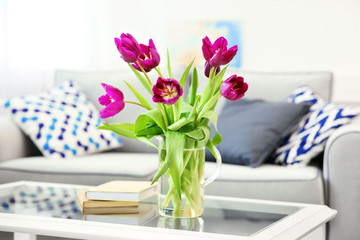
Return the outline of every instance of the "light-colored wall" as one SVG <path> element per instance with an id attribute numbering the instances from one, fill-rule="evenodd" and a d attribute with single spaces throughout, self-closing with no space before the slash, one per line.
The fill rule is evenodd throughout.
<path id="1" fill-rule="evenodd" d="M 63 36 L 58 40 L 56 37 L 52 38 L 52 44 L 63 49 L 56 52 L 69 53 L 70 62 L 76 59 L 87 63 L 74 63 L 74 68 L 80 68 L 84 70 L 94 69 L 98 70 L 123 68 L 127 66 L 120 60 L 112 39 L 124 32 L 132 33 L 141 42 L 146 43 L 149 38 L 153 38 L 163 57 L 166 49 L 172 39 L 166 38 L 166 30 L 171 22 L 177 21 L 220 20 L 231 20 L 242 21 L 242 46 L 243 50 L 242 67 L 247 70 L 287 71 L 318 70 L 332 71 L 335 77 L 334 100 L 344 102 L 360 102 L 360 46 L 360 0 L 271 0 L 216 0 L 182 0 L 177 1 L 165 0 L 139 1 L 112 0 L 92 1 L 82 1 L 84 8 L 78 3 L 76 7 L 83 9 L 78 19 L 71 24 L 65 21 L 64 28 L 72 26 L 71 34 L 75 37 L 87 36 L 81 41 L 75 38 L 73 42 Z M 71 63 L 64 61 L 53 62 L 51 72 L 56 68 L 72 68 Z M 45 74 L 27 69 L 31 74 L 38 74 L 38 79 L 49 81 L 50 74 Z M 74 23 L 84 35 L 76 35 Z M 73 3 L 69 1 L 62 1 L 71 8 Z M 41 7 L 42 1 L 37 0 L 33 2 Z M 77 55 L 85 53 L 87 57 L 80 57 Z M 62 14 L 56 14 L 57 19 Z M 56 27 L 61 27 L 60 21 Z M 72 18 L 77 14 L 72 13 Z M 74 42 L 80 46 L 74 46 Z"/>
<path id="2" fill-rule="evenodd" d="M 152 36 L 165 48 L 169 39 L 162 41 L 165 33 L 161 29 L 166 29 L 167 21 L 210 20 L 218 19 L 237 20 L 242 21 L 243 39 L 243 54 L 242 63 L 243 69 L 252 70 L 286 71 L 319 70 L 332 71 L 335 77 L 334 100 L 344 102 L 360 102 L 360 1 L 356 0 L 271 0 L 225 0 L 219 1 L 211 0 L 205 1 L 184 0 L 180 1 L 154 1 L 146 6 L 141 5 L 136 18 L 131 11 L 120 11 L 121 7 L 125 5 L 127 1 L 110 1 L 108 16 L 111 21 L 108 27 L 109 33 L 115 35 L 124 31 L 132 32 L 145 42 L 146 37 Z M 107 65 L 116 65 L 117 56 L 109 56 Z"/>

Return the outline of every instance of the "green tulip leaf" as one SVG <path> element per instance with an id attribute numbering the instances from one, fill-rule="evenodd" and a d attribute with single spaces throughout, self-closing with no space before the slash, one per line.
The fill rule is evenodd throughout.
<path id="1" fill-rule="evenodd" d="M 136 76 L 142 84 L 146 90 L 150 93 L 151 97 L 153 95 L 152 91 L 152 87 L 148 80 L 143 76 L 130 64 L 128 64 L 131 69 Z"/>
<path id="2" fill-rule="evenodd" d="M 154 124 L 151 124 L 153 125 L 149 125 L 144 129 L 138 132 L 135 133 L 136 137 L 144 136 L 147 137 L 151 137 L 155 136 L 160 135 L 164 132 L 162 130 L 158 125 Z"/>
<path id="3" fill-rule="evenodd" d="M 220 81 L 221 82 L 229 65 L 228 65 L 224 67 L 215 77 L 213 81 L 213 82 L 216 87 Z"/>
<path id="4" fill-rule="evenodd" d="M 169 52 L 167 48 L 167 67 L 170 78 L 173 78 L 173 76 L 171 68 L 170 60 L 169 53 Z"/>
<path id="5" fill-rule="evenodd" d="M 161 129 L 164 134 L 166 132 L 166 128 L 163 116 L 161 110 L 158 108 L 154 108 L 154 109 L 147 111 L 147 112 L 140 115 L 139 116 L 136 120 L 135 122 L 135 126 L 134 130 L 135 134 L 136 134 L 142 131 L 148 127 L 153 125 L 154 124 L 158 125 Z"/>
<path id="6" fill-rule="evenodd" d="M 184 113 L 191 112 L 193 109 L 192 105 L 191 105 L 186 102 L 182 102 L 181 105 L 181 109 L 180 113 Z"/>
<path id="7" fill-rule="evenodd" d="M 183 167 L 183 151 L 185 143 L 185 135 L 179 132 L 175 131 L 168 131 L 166 135 L 166 157 L 165 161 L 166 161 L 169 167 L 170 174 L 178 194 L 179 199 L 181 199 L 181 175 Z"/>
<path id="8" fill-rule="evenodd" d="M 208 141 L 208 143 L 206 145 L 207 148 L 217 161 L 220 161 L 221 159 L 219 155 L 217 154 L 218 150 L 217 149 L 211 142 L 212 141 Z"/>
<path id="9" fill-rule="evenodd" d="M 187 124 L 180 128 L 179 131 L 183 133 L 186 133 L 194 130 L 195 128 L 193 123 L 188 123 L 190 124 Z"/>
<path id="10" fill-rule="evenodd" d="M 170 124 L 174 122 L 174 114 L 173 110 L 172 105 L 169 105 L 163 104 L 164 110 L 165 108 L 165 113 L 169 123 Z"/>
<path id="11" fill-rule="evenodd" d="M 169 130 L 176 131 L 178 130 L 187 124 L 191 122 L 191 121 L 186 118 L 182 117 L 184 118 L 182 118 L 168 127 Z"/>
<path id="12" fill-rule="evenodd" d="M 150 146 L 156 148 L 154 149 L 158 149 L 158 147 L 150 140 L 146 137 L 137 137 L 137 140 L 141 141 Z"/>
<path id="13" fill-rule="evenodd" d="M 135 139 L 136 139 L 145 143 L 157 149 L 157 146 L 147 138 L 145 137 L 139 137 L 135 136 L 134 131 L 134 124 L 132 123 L 121 123 L 105 124 L 105 122 L 102 126 L 96 127 L 99 129 L 105 130 L 109 130 L 115 133 L 128 138 Z"/>
<path id="14" fill-rule="evenodd" d="M 164 161 L 161 166 L 160 168 L 153 179 L 151 183 L 152 184 L 156 182 L 169 168 L 168 163 L 165 161 Z"/>
<path id="15" fill-rule="evenodd" d="M 196 96 L 198 85 L 198 76 L 196 68 L 194 68 L 192 78 L 191 84 L 188 95 L 187 96 L 186 101 L 189 105 L 194 106 L 195 100 L 196 100 Z"/>
<path id="16" fill-rule="evenodd" d="M 203 94 L 200 105 L 200 108 L 203 108 L 205 104 L 209 101 L 218 90 L 218 87 L 219 83 L 221 84 L 222 79 L 226 71 L 227 67 L 227 66 L 221 70 L 214 78 L 210 78 L 204 91 Z M 210 72 L 210 76 L 214 75 L 215 68 L 212 68 Z"/>
<path id="17" fill-rule="evenodd" d="M 217 145 L 221 143 L 222 139 L 221 135 L 218 132 L 217 127 L 218 113 L 214 110 L 208 110 L 208 111 L 204 113 L 203 118 L 209 119 L 212 123 L 215 129 L 215 134 L 212 140 L 211 140 L 213 145 Z"/>
<path id="18" fill-rule="evenodd" d="M 202 129 L 203 133 L 204 133 L 204 137 L 203 139 L 198 141 L 197 143 L 197 147 L 200 148 L 204 147 L 207 143 L 208 142 L 210 137 L 210 133 L 211 131 L 209 126 L 207 125 L 203 125 L 198 127 L 198 128 Z"/>
<path id="19" fill-rule="evenodd" d="M 136 97 L 140 102 L 146 109 L 150 110 L 154 109 L 152 107 L 146 99 L 133 87 L 128 83 L 125 81 L 124 81 Z"/>
<path id="20" fill-rule="evenodd" d="M 200 106 L 201 108 L 211 97 L 211 96 L 214 86 L 214 84 L 211 78 L 208 81 L 204 90 L 201 97 Z M 215 68 L 211 68 L 209 76 L 213 76 L 214 74 Z"/>
<path id="21" fill-rule="evenodd" d="M 138 139 L 137 138 L 134 133 L 134 124 L 130 123 L 114 123 L 110 124 L 102 123 L 104 124 L 96 128 L 104 130 L 109 130 L 114 132 L 118 134 L 129 138 L 136 139 Z"/>
<path id="22" fill-rule="evenodd" d="M 191 121 L 195 121 L 196 119 L 197 112 L 197 108 L 200 98 L 196 98 L 195 102 L 190 113 L 187 113 L 187 119 Z"/>
<path id="23" fill-rule="evenodd" d="M 183 133 L 188 137 L 194 139 L 198 141 L 199 141 L 203 140 L 206 136 L 202 128 L 197 128 L 189 132 Z"/>
<path id="24" fill-rule="evenodd" d="M 205 105 L 204 105 L 199 114 L 197 120 L 200 121 L 204 114 L 209 110 L 214 107 L 215 107 L 215 106 L 219 99 L 221 95 L 220 91 L 219 91 L 211 98 L 210 99 Z"/>
<path id="25" fill-rule="evenodd" d="M 188 65 L 181 78 L 179 82 L 181 87 L 184 88 L 185 83 L 188 76 L 190 70 L 195 60 L 195 57 L 189 65 Z"/>

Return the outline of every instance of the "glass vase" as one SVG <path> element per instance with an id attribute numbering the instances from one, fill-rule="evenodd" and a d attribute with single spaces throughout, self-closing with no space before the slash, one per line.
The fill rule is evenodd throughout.
<path id="1" fill-rule="evenodd" d="M 180 160 L 182 163 L 183 169 L 181 173 L 181 194 L 180 197 L 175 187 L 169 169 L 160 179 L 160 188 L 158 198 L 159 215 L 172 218 L 192 218 L 199 217 L 203 214 L 204 208 L 204 200 L 205 186 L 209 184 L 215 180 L 219 173 L 221 164 L 221 158 L 219 153 L 217 150 L 217 166 L 213 174 L 209 178 L 205 179 L 205 147 L 197 148 L 183 149 L 183 156 Z M 167 154 L 166 150 L 160 142 L 159 153 L 159 160 L 160 166 L 165 160 Z"/>

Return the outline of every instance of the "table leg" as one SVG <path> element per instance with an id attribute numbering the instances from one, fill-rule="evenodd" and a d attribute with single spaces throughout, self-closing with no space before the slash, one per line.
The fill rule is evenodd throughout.
<path id="1" fill-rule="evenodd" d="M 14 240 L 36 240 L 36 236 L 35 234 L 27 233 L 19 233 L 15 232 L 14 235 Z"/>

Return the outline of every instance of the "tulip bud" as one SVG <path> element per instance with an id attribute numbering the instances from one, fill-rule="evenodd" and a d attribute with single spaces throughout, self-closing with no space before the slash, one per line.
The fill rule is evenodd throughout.
<path id="1" fill-rule="evenodd" d="M 147 72 L 151 71 L 151 70 L 159 65 L 160 61 L 160 56 L 154 44 L 152 39 L 150 39 L 149 42 L 149 46 L 145 46 L 147 45 L 140 44 L 141 53 L 138 60 L 142 68 Z M 132 66 L 139 71 L 141 71 L 140 66 L 139 68 L 138 63 L 136 63 L 132 64 Z"/>
<path id="2" fill-rule="evenodd" d="M 141 52 L 140 47 L 140 46 L 134 37 L 130 34 L 126 34 L 122 33 L 120 39 L 115 37 L 115 43 L 122 59 L 126 62 L 131 63 L 135 62 L 139 57 Z"/>
<path id="3" fill-rule="evenodd" d="M 110 85 L 109 85 L 102 83 L 102 85 L 106 92 L 106 94 L 100 97 L 99 98 L 98 100 L 100 104 L 106 106 L 105 108 L 100 111 L 100 114 L 101 118 L 106 118 L 111 117 L 122 111 L 125 106 L 124 97 L 122 92 L 118 89 Z"/>
<path id="4" fill-rule="evenodd" d="M 243 97 L 245 93 L 248 89 L 248 84 L 245 82 L 243 77 L 235 75 L 233 75 L 230 77 L 222 83 L 220 87 L 220 91 L 222 95 L 223 96 L 231 101 L 235 101 Z"/>
<path id="5" fill-rule="evenodd" d="M 228 49 L 227 48 L 228 43 L 226 39 L 223 37 L 218 38 L 214 43 L 213 45 L 207 36 L 203 39 L 203 45 L 202 47 L 203 55 L 206 61 L 209 62 L 212 67 L 219 67 L 219 66 L 228 64 L 234 57 L 236 54 L 238 49 L 237 45 L 234 46 Z"/>

